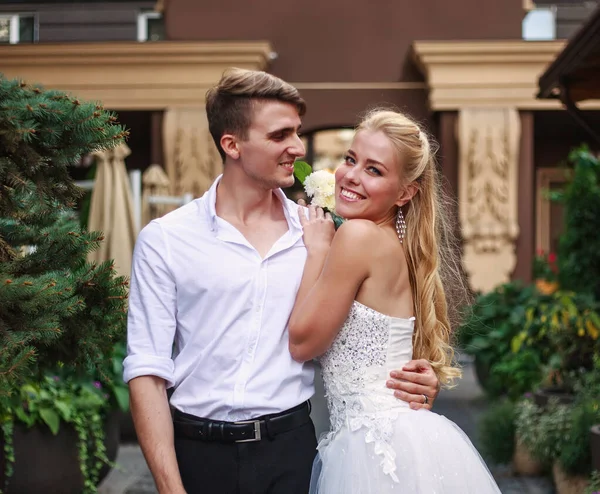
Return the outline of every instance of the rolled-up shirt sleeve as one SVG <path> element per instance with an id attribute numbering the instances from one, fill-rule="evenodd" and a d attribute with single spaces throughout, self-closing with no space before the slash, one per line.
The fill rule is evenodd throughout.
<path id="1" fill-rule="evenodd" d="M 127 328 L 127 356 L 124 361 L 124 381 L 128 382 L 134 378 L 147 375 L 157 376 L 165 380 L 168 388 L 174 385 L 174 373 L 175 368 L 172 356 L 172 349 L 176 328 L 176 284 L 172 272 L 169 268 L 169 249 L 161 225 L 154 221 L 147 225 L 140 233 L 136 242 L 133 256 L 130 289 Z"/>

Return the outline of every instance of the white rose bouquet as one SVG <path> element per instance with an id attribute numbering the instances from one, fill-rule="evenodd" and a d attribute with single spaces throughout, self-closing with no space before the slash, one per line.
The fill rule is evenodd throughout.
<path id="1" fill-rule="evenodd" d="M 322 208 L 331 214 L 335 225 L 336 229 L 345 221 L 341 217 L 335 214 L 335 175 L 326 170 L 312 171 L 312 167 L 307 163 L 302 161 L 296 161 L 294 164 L 294 174 L 302 184 L 307 195 L 311 199 L 310 203 Z"/>

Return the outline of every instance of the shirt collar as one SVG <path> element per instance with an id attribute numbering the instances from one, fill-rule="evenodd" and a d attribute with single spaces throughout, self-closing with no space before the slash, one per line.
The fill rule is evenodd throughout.
<path id="1" fill-rule="evenodd" d="M 278 188 L 273 190 L 275 194 L 283 206 L 285 216 L 290 228 L 301 231 L 302 229 L 298 214 L 298 210 L 296 205 L 292 201 L 288 200 L 281 188 Z M 216 213 L 216 195 L 217 187 L 222 177 L 222 173 L 214 181 L 210 188 L 206 193 L 205 198 L 205 207 L 210 223 L 210 227 L 213 232 L 218 231 L 218 225 L 217 221 L 218 217 Z"/>

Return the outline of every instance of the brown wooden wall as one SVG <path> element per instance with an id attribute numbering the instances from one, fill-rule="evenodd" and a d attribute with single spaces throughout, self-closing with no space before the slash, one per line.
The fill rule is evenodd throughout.
<path id="1" fill-rule="evenodd" d="M 0 2 L 0 13 L 36 12 L 39 20 L 39 42 L 100 41 L 110 41 L 137 40 L 137 14 L 143 9 L 149 9 L 154 8 L 156 1 L 80 2 Z"/>
<path id="2" fill-rule="evenodd" d="M 380 82 L 421 81 L 421 76 L 410 60 L 410 47 L 413 40 L 476 39 L 516 39 L 521 37 L 521 22 L 524 14 L 522 0 L 419 0 L 381 0 L 376 2 L 337 0 L 284 0 L 277 2 L 269 0 L 169 0 L 166 4 L 165 18 L 167 38 L 175 40 L 268 40 L 279 57 L 270 64 L 269 71 L 290 82 Z M 359 114 L 369 106 L 389 103 L 407 110 L 421 120 L 427 117 L 425 90 L 390 89 L 336 89 L 328 90 L 300 89 L 308 104 L 308 111 L 303 123 L 307 130 L 354 124 Z"/>

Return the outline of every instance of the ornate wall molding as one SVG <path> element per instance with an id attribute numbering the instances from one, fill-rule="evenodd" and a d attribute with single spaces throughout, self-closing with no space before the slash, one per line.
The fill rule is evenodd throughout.
<path id="1" fill-rule="evenodd" d="M 6 78 L 16 78 L 69 92 L 83 99 L 102 101 L 107 108 L 118 110 L 155 110 L 199 104 L 203 104 L 206 90 L 216 82 L 227 67 L 234 66 L 250 69 L 266 69 L 271 51 L 270 43 L 263 41 L 241 42 L 186 42 L 164 41 L 153 43 L 124 42 L 104 43 L 85 43 L 0 45 L 0 66 Z"/>
<path id="2" fill-rule="evenodd" d="M 563 108 L 559 100 L 536 100 L 538 89 L 538 78 L 565 46 L 566 41 L 526 41 L 522 40 L 502 41 L 414 41 L 413 48 L 416 62 L 425 76 L 429 87 L 429 100 L 431 109 L 435 111 L 444 111 L 459 110 L 466 107 L 486 107 L 490 108 L 507 107 L 523 110 L 558 110 Z M 600 100 L 591 100 L 582 103 L 581 109 L 600 109 Z"/>
<path id="3" fill-rule="evenodd" d="M 460 110 L 458 122 L 459 166 L 459 216 L 464 242 L 463 263 L 473 290 L 486 292 L 499 284 L 509 281 L 516 264 L 515 242 L 519 233 L 518 218 L 518 194 L 517 183 L 520 137 L 521 131 L 518 111 L 514 108 L 492 109 L 473 108 Z"/>
<path id="4" fill-rule="evenodd" d="M 171 193 L 179 196 L 185 193 L 192 193 L 195 198 L 203 194 L 210 186 L 213 181 L 222 171 L 222 161 L 209 132 L 205 108 L 201 107 L 183 109 L 179 108 L 170 109 L 165 112 L 163 126 L 163 138 L 166 169 L 170 181 Z"/>

